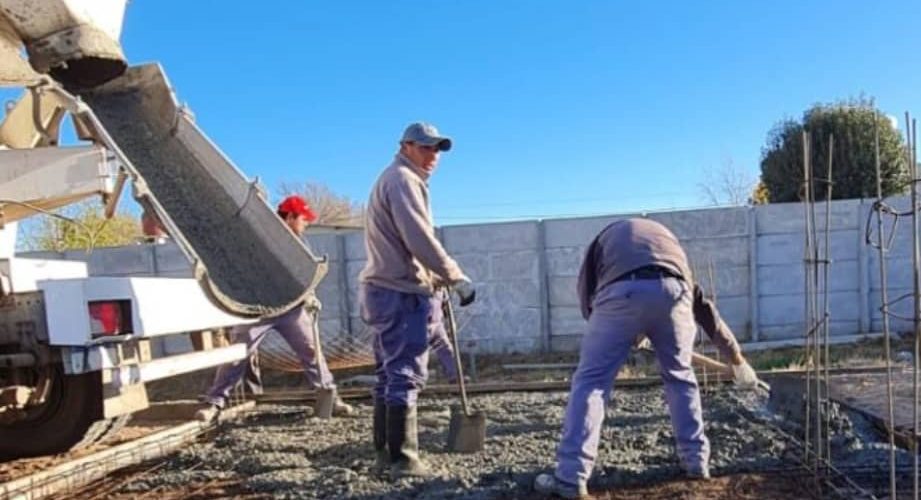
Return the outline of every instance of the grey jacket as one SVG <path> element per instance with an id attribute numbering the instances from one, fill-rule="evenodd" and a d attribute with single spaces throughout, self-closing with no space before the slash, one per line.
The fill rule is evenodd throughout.
<path id="1" fill-rule="evenodd" d="M 663 225 L 651 220 L 634 218 L 614 222 L 601 231 L 588 247 L 580 271 L 577 287 L 582 315 L 587 320 L 590 316 L 595 295 L 618 278 L 634 270 L 651 265 L 663 267 L 682 277 L 693 288 L 693 316 L 723 355 L 731 357 L 740 352 L 739 345 L 732 332 L 722 319 L 712 301 L 705 297 L 699 286 L 694 283 L 686 255 L 676 236 Z"/>
<path id="2" fill-rule="evenodd" d="M 450 283 L 464 276 L 459 266 L 447 253 L 435 235 L 431 214 L 427 173 L 414 165 L 406 156 L 398 154 L 391 165 L 383 171 L 372 188 L 367 208 L 365 235 L 367 262 L 359 278 L 362 283 L 367 283 L 401 292 L 432 295 L 436 281 Z"/>

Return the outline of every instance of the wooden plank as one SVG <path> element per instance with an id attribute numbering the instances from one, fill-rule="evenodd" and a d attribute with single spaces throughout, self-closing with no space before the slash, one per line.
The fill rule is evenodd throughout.
<path id="1" fill-rule="evenodd" d="M 574 369 L 578 363 L 519 363 L 517 364 L 503 364 L 502 368 L 506 370 L 535 370 Z M 852 374 L 875 373 L 884 373 L 886 366 L 876 365 L 871 366 L 851 368 L 835 368 L 829 369 L 829 374 Z M 759 377 L 783 376 L 792 375 L 801 375 L 807 373 L 801 369 L 781 369 L 783 370 L 758 371 Z M 646 377 L 623 379 L 626 380 L 638 380 L 646 378 Z"/>
<path id="2" fill-rule="evenodd" d="M 502 364 L 502 370 L 561 370 L 565 369 L 568 370 L 574 369 L 578 364 L 574 362 L 569 363 L 524 363 Z"/>
<path id="3" fill-rule="evenodd" d="M 107 384 L 104 388 L 104 416 L 107 418 L 129 414 L 135 411 L 142 410 L 149 406 L 149 402 L 145 383 L 117 386 L 113 384 Z"/>
<path id="4" fill-rule="evenodd" d="M 534 381 L 530 382 L 493 382 L 468 384 L 466 388 L 469 394 L 486 393 L 543 391 L 569 390 L 571 383 L 568 381 Z M 260 403 L 279 402 L 302 402 L 315 400 L 315 392 L 306 390 L 274 390 L 255 397 L 256 401 Z M 618 387 L 646 387 L 660 385 L 662 380 L 657 376 L 650 377 L 636 377 L 617 379 L 614 385 Z M 338 388 L 338 395 L 345 399 L 363 399 L 371 397 L 371 387 L 366 387 Z M 426 386 L 422 393 L 426 395 L 436 395 L 453 394 L 457 392 L 457 386 L 450 383 Z M 885 367 L 872 366 L 857 368 L 843 368 L 830 370 L 830 373 L 880 373 Z M 801 375 L 806 372 L 802 370 L 780 370 L 758 373 L 759 377 L 768 381 L 773 377 L 797 375 Z M 722 380 L 718 383 L 728 383 L 728 380 Z"/>
<path id="5" fill-rule="evenodd" d="M 202 432 L 213 425 L 197 421 L 192 421 L 59 465 L 47 470 L 5 483 L 0 484 L 0 497 L 18 500 L 36 500 L 61 495 L 105 477 L 110 472 L 156 458 L 162 457 L 192 441 Z M 223 416 L 231 416 L 253 408 L 255 402 L 247 402 L 224 411 Z"/>
<path id="6" fill-rule="evenodd" d="M 147 408 L 143 410 L 133 414 L 133 421 L 149 421 L 153 422 L 160 421 L 183 420 L 193 419 L 198 410 L 210 407 L 207 403 L 189 400 L 190 401 L 176 401 L 153 403 Z"/>
<path id="7" fill-rule="evenodd" d="M 748 352 L 768 350 L 791 347 L 794 348 L 801 348 L 803 344 L 802 338 L 797 337 L 788 339 L 752 342 L 744 342 L 740 344 L 743 352 Z M 832 335 L 829 341 L 831 345 L 847 344 L 882 338 L 883 334 L 875 332 L 850 335 Z M 553 338 L 558 342 L 574 343 L 577 347 L 583 336 L 582 334 L 572 334 L 568 335 L 554 335 Z M 710 344 L 701 349 L 701 352 L 708 353 L 716 351 L 715 347 Z"/>
<path id="8" fill-rule="evenodd" d="M 558 391 L 569 390 L 572 382 L 566 381 L 503 382 L 469 384 L 466 387 L 468 394 L 475 394 L 513 392 L 549 391 Z M 297 390 L 295 391 L 270 391 L 256 397 L 256 401 L 260 403 L 275 403 L 313 401 L 316 397 L 314 391 Z M 619 387 L 643 387 L 660 385 L 662 380 L 658 377 L 649 377 L 617 380 L 614 386 Z M 338 395 L 345 399 L 362 399 L 371 397 L 371 388 L 349 388 L 339 390 Z M 457 393 L 458 389 L 456 385 L 444 384 L 428 386 L 421 392 L 426 395 L 447 395 Z"/>
<path id="9" fill-rule="evenodd" d="M 211 350 L 215 347 L 214 336 L 212 330 L 205 330 L 201 331 L 195 331 L 190 334 L 191 342 L 195 351 L 200 351 Z"/>

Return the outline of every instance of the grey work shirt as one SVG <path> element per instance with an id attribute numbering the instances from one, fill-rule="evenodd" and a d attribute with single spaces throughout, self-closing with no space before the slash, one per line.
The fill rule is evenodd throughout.
<path id="1" fill-rule="evenodd" d="M 731 357 L 740 352 L 736 338 L 720 316 L 713 302 L 704 296 L 703 291 L 694 283 L 686 255 L 676 236 L 663 225 L 651 220 L 634 218 L 614 222 L 605 228 L 589 245 L 580 271 L 577 288 L 583 317 L 589 319 L 595 295 L 618 278 L 632 271 L 647 266 L 663 267 L 680 276 L 690 285 L 693 291 L 693 311 L 696 322 L 700 325 L 723 355 Z"/>
<path id="2" fill-rule="evenodd" d="M 397 154 L 392 164 L 382 172 L 372 189 L 367 207 L 365 237 L 367 262 L 359 277 L 361 282 L 402 292 L 432 295 L 436 281 L 450 283 L 464 276 L 459 266 L 447 253 L 435 235 L 430 207 L 428 183 L 429 174 L 416 166 L 405 156 Z"/>

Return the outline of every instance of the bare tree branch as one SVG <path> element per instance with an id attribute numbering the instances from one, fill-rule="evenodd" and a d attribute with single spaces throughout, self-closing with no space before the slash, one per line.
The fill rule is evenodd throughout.
<path id="1" fill-rule="evenodd" d="M 297 194 L 305 198 L 318 217 L 317 224 L 360 227 L 364 225 L 364 209 L 363 205 L 355 202 L 344 196 L 335 193 L 324 184 L 313 181 L 303 182 L 283 182 L 279 187 L 278 192 L 282 197 L 290 195 Z"/>
<path id="2" fill-rule="evenodd" d="M 746 205 L 751 198 L 753 190 L 758 183 L 757 178 L 740 167 L 730 158 L 725 158 L 719 168 L 712 167 L 705 169 L 703 179 L 698 185 L 704 202 L 711 205 Z"/>

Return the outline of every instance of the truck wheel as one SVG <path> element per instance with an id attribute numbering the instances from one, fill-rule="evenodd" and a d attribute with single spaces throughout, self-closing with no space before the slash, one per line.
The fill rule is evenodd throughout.
<path id="1" fill-rule="evenodd" d="M 12 423 L 0 426 L 0 459 L 4 460 L 60 453 L 97 442 L 121 428 L 127 422 L 129 415 L 103 420 L 103 402 L 101 372 L 94 372 L 78 375 L 65 375 L 59 366 L 49 370 L 49 374 L 52 378 L 48 394 L 43 404 L 27 409 L 25 417 Z"/>

